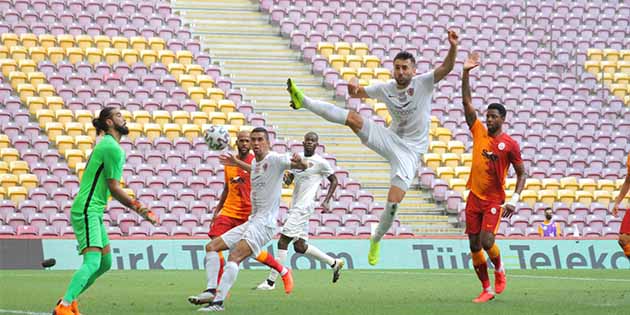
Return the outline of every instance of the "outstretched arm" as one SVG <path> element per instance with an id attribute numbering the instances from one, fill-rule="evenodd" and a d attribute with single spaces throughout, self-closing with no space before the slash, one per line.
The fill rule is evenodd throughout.
<path id="1" fill-rule="evenodd" d="M 434 83 L 436 83 L 443 79 L 447 75 L 451 72 L 454 67 L 457 53 L 458 37 L 457 32 L 450 30 L 448 32 L 448 39 L 450 44 L 450 48 L 446 57 L 443 63 L 439 67 L 434 70 Z"/>
<path id="2" fill-rule="evenodd" d="M 472 99 L 469 82 L 469 71 L 479 66 L 479 54 L 473 51 L 469 56 L 464 65 L 463 73 L 462 78 L 462 97 L 465 115 L 467 124 L 471 129 L 477 118 L 476 112 L 474 108 L 472 103 Z"/>
<path id="3" fill-rule="evenodd" d="M 612 213 L 616 217 L 621 203 L 627 194 L 630 189 L 630 172 L 626 175 L 624 183 L 623 183 L 620 191 L 615 201 Z"/>
<path id="4" fill-rule="evenodd" d="M 239 159 L 232 153 L 225 153 L 227 154 L 220 155 L 219 158 L 221 164 L 225 166 L 236 166 L 248 172 L 251 172 L 251 165 Z"/>
<path id="5" fill-rule="evenodd" d="M 368 94 L 362 86 L 360 86 L 358 79 L 355 77 L 348 82 L 348 89 L 349 95 L 353 98 L 369 98 Z"/>
<path id="6" fill-rule="evenodd" d="M 141 216 L 146 220 L 153 224 L 157 223 L 156 222 L 156 218 L 152 211 L 151 211 L 143 205 L 137 200 L 131 197 L 122 189 L 118 180 L 114 179 L 108 179 L 107 184 L 113 198 L 119 201 L 120 203 L 133 210 Z"/>

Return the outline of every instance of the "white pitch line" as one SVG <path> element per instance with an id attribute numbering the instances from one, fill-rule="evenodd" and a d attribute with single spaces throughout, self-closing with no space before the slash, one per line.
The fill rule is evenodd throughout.
<path id="1" fill-rule="evenodd" d="M 558 280 L 583 281 L 613 282 L 630 282 L 630 279 L 623 279 L 601 278 L 590 278 L 574 277 L 552 276 L 546 276 L 524 275 L 511 275 L 508 271 L 507 276 L 509 278 L 541 279 Z M 426 276 L 436 275 L 439 276 L 461 276 L 463 273 L 425 273 L 402 271 L 359 271 L 359 273 L 384 274 L 408 274 Z"/>
<path id="2" fill-rule="evenodd" d="M 0 314 L 15 314 L 34 315 L 48 315 L 51 313 L 49 312 L 45 312 L 47 313 L 41 312 L 22 311 L 20 310 L 10 310 L 0 309 Z"/>

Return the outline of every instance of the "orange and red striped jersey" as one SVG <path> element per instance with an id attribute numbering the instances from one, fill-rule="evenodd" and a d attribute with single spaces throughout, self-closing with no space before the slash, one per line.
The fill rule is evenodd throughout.
<path id="1" fill-rule="evenodd" d="M 251 186 L 250 173 L 245 171 L 238 167 L 234 166 L 224 166 L 225 183 L 227 184 L 228 193 L 220 213 L 222 215 L 238 219 L 244 220 L 248 218 L 252 210 L 251 199 Z M 243 160 L 250 165 L 254 158 L 254 154 L 250 154 Z"/>

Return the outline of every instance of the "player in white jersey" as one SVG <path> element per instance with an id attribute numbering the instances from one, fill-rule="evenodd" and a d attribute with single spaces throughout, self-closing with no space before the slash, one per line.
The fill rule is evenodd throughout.
<path id="1" fill-rule="evenodd" d="M 296 154 L 291 157 L 269 151 L 269 139 L 266 129 L 259 127 L 252 130 L 250 134 L 250 142 L 255 158 L 250 165 L 238 159 L 231 154 L 221 156 L 221 164 L 237 166 L 250 173 L 252 189 L 251 193 L 252 211 L 248 221 L 230 230 L 219 237 L 212 240 L 209 246 L 210 250 L 217 252 L 229 249 L 230 254 L 214 298 L 210 304 L 198 311 L 224 311 L 223 302 L 236 279 L 239 269 L 238 265 L 249 256 L 254 256 L 258 260 L 273 268 L 281 275 L 287 295 L 291 292 L 293 285 L 291 271 L 280 264 L 266 252 L 261 252 L 261 248 L 272 239 L 275 233 L 277 216 L 280 202 L 284 170 L 295 169 L 305 170 L 308 166 L 306 161 Z"/>
<path id="2" fill-rule="evenodd" d="M 416 69 L 415 57 L 407 52 L 400 52 L 394 59 L 393 80 L 383 84 L 378 84 L 364 88 L 359 85 L 356 79 L 351 80 L 348 86 L 350 97 L 373 98 L 386 104 L 392 119 L 390 127 L 385 128 L 368 119 L 364 119 L 358 112 L 340 108 L 329 103 L 311 99 L 304 95 L 290 79 L 286 82 L 291 96 L 291 106 L 296 109 L 303 107 L 331 122 L 346 125 L 359 137 L 364 144 L 390 162 L 391 166 L 390 177 L 390 186 L 385 210 L 381 216 L 380 221 L 370 240 L 370 248 L 367 261 L 374 266 L 379 260 L 379 243 L 393 222 L 398 206 L 416 175 L 421 154 L 426 153 L 428 148 L 432 92 L 435 84 L 444 78 L 454 67 L 457 50 L 458 36 L 454 31 L 448 31 L 449 51 L 443 63 L 435 69 L 420 75 L 415 75 Z"/>
<path id="3" fill-rule="evenodd" d="M 284 182 L 288 185 L 295 183 L 291 208 L 288 212 L 287 219 L 283 226 L 278 244 L 278 252 L 277 259 L 282 265 L 286 259 L 289 244 L 293 241 L 295 252 L 307 255 L 329 265 L 333 270 L 333 283 L 337 281 L 344 264 L 343 260 L 333 258 L 313 245 L 306 243 L 308 239 L 308 224 L 310 216 L 314 213 L 317 194 L 323 177 L 329 180 L 330 184 L 325 198 L 321 204 L 325 211 L 329 211 L 329 202 L 332 197 L 337 186 L 338 181 L 330 164 L 322 157 L 314 152 L 319 144 L 318 142 L 318 134 L 309 131 L 304 137 L 303 145 L 304 149 L 303 155 L 309 166 L 306 170 L 293 170 L 285 175 Z M 256 290 L 274 290 L 278 273 L 272 269 L 267 279 L 257 286 Z"/>

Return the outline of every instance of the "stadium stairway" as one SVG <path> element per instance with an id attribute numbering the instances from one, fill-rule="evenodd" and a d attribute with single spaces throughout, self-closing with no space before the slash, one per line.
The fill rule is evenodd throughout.
<path id="1" fill-rule="evenodd" d="M 311 74 L 311 66 L 302 62 L 300 54 L 289 47 L 289 40 L 280 37 L 279 28 L 269 23 L 269 16 L 260 12 L 258 2 L 246 0 L 225 1 L 227 0 L 211 1 L 178 0 L 173 3 L 174 8 L 186 22 L 190 24 L 192 32 L 200 38 L 205 47 L 210 47 L 209 53 L 214 63 L 219 62 L 222 69 L 234 82 L 235 86 L 244 91 L 258 111 L 263 112 L 268 123 L 272 124 L 285 140 L 301 141 L 302 135 L 311 130 L 320 134 L 320 142 L 326 146 L 326 151 L 336 157 L 338 165 L 350 171 L 352 178 L 360 181 L 362 188 L 373 193 L 376 201 L 384 204 L 389 183 L 389 165 L 380 157 L 362 145 L 357 137 L 346 127 L 329 123 L 306 110 L 296 111 L 289 108 L 286 87 L 286 79 L 290 77 L 296 80 L 308 96 L 343 106 L 343 101 L 334 101 L 334 90 L 326 89 L 322 84 L 322 78 Z M 445 213 L 444 207 L 433 203 L 430 192 L 416 188 L 409 191 L 401 206 L 399 216 L 401 223 L 413 229 L 416 234 L 462 234 L 461 229 L 454 227 L 455 218 L 450 219 Z"/>

